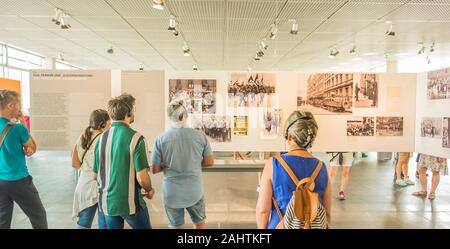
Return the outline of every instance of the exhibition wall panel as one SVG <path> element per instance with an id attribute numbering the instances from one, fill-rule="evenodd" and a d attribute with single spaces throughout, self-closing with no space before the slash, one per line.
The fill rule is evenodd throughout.
<path id="1" fill-rule="evenodd" d="M 132 125 L 132 128 L 144 135 L 147 141 L 149 150 L 152 150 L 153 143 L 158 135 L 164 131 L 165 104 L 164 103 L 164 71 L 122 71 L 121 76 L 121 89 L 122 93 L 128 93 L 132 95 L 136 98 L 136 114 L 135 121 Z"/>
<path id="2" fill-rule="evenodd" d="M 449 140 L 450 124 L 450 68 L 446 68 L 439 70 L 418 74 L 417 86 L 416 125 L 416 139 L 415 143 L 417 152 L 446 158 L 450 158 L 450 144 Z"/>
<path id="3" fill-rule="evenodd" d="M 89 124 L 89 116 L 92 111 L 99 108 L 106 109 L 107 102 L 111 96 L 111 71 L 107 70 L 35 70 L 30 73 L 30 97 L 31 105 L 30 110 L 32 134 L 36 140 L 40 149 L 49 150 L 65 150 L 70 149 L 84 130 Z"/>

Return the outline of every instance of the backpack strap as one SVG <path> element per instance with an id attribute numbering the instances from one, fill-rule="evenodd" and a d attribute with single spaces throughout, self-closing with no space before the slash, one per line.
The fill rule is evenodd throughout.
<path id="1" fill-rule="evenodd" d="M 4 129 L 0 136 L 0 148 L 1 148 L 6 137 L 13 125 L 12 123 L 8 123 Z"/>
<path id="2" fill-rule="evenodd" d="M 288 174 L 292 180 L 297 186 L 299 182 L 299 180 L 298 179 L 286 162 L 281 156 L 282 155 L 279 154 L 275 155 L 275 157 L 280 163 L 284 169 Z"/>
<path id="3" fill-rule="evenodd" d="M 315 187 L 315 179 L 318 175 L 322 167 L 322 161 L 319 160 L 315 169 L 312 174 L 310 178 L 311 182 L 310 180 L 306 185 L 305 188 L 310 188 L 311 191 L 313 191 Z"/>
<path id="4" fill-rule="evenodd" d="M 275 208 L 280 219 L 281 220 L 283 219 L 283 215 L 274 197 L 272 195 L 272 201 Z"/>

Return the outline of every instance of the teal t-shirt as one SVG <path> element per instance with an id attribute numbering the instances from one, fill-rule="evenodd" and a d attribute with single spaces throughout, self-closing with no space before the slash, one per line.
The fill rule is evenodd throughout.
<path id="1" fill-rule="evenodd" d="M 19 180 L 29 176 L 28 169 L 26 165 L 25 154 L 23 150 L 23 146 L 30 138 L 29 132 L 26 127 L 22 124 L 14 124 L 11 128 L 5 139 L 1 148 L 0 149 L 0 180 L 11 181 Z M 9 122 L 7 118 L 0 117 L 0 133 L 3 131 Z"/>

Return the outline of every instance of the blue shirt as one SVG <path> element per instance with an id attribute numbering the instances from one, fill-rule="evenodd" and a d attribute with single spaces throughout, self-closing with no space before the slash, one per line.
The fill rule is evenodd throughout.
<path id="1" fill-rule="evenodd" d="M 163 188 L 164 204 L 170 208 L 185 208 L 190 207 L 197 203 L 203 196 L 202 167 L 203 157 L 212 155 L 212 151 L 205 134 L 188 127 L 187 125 L 173 125 L 170 129 L 159 136 L 154 143 L 152 154 L 152 165 L 162 165 L 164 171 Z"/>
<path id="2" fill-rule="evenodd" d="M 30 138 L 27 128 L 22 124 L 16 124 L 11 127 L 5 139 L 1 148 L 0 149 L 0 180 L 10 181 L 14 181 L 22 179 L 30 175 L 26 165 L 25 154 L 23 150 L 23 146 Z M 4 132 L 3 131 L 9 122 L 9 120 L 3 117 L 0 117 L 0 132 Z"/>
<path id="3" fill-rule="evenodd" d="M 285 214 L 287 206 L 292 196 L 293 191 L 297 188 L 295 184 L 279 162 L 274 157 L 272 162 L 273 168 L 272 185 L 274 197 L 283 215 Z M 282 157 L 295 174 L 299 180 L 311 176 L 319 161 L 317 158 L 307 158 L 296 156 L 283 154 Z M 315 182 L 315 187 L 314 192 L 318 193 L 320 202 L 327 188 L 328 182 L 328 175 L 325 163 L 322 163 L 322 167 L 314 182 Z M 269 229 L 275 229 L 280 220 L 280 219 L 274 206 L 272 205 L 271 217 L 268 226 Z"/>

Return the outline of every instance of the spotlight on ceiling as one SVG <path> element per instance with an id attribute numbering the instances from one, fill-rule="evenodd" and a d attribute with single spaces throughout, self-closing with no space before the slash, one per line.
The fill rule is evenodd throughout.
<path id="1" fill-rule="evenodd" d="M 265 39 L 260 42 L 260 47 L 265 50 L 267 50 L 268 46 L 265 42 Z"/>
<path id="2" fill-rule="evenodd" d="M 254 59 L 255 61 L 259 61 L 261 58 L 257 55 L 259 54 L 255 54 Z"/>
<path id="3" fill-rule="evenodd" d="M 176 29 L 174 30 L 173 31 L 174 36 L 178 36 L 179 34 L 179 33 Z"/>
<path id="4" fill-rule="evenodd" d="M 352 47 L 349 52 L 350 54 L 355 55 L 356 53 L 356 45 L 354 44 L 352 44 Z"/>
<path id="5" fill-rule="evenodd" d="M 162 0 L 152 0 L 152 7 L 155 9 L 160 10 L 164 10 L 164 1 Z"/>
<path id="6" fill-rule="evenodd" d="M 299 25 L 298 26 L 297 20 L 293 20 L 293 22 L 290 32 L 290 34 L 295 35 L 299 34 L 298 33 L 298 29 Z"/>
<path id="7" fill-rule="evenodd" d="M 61 29 L 68 29 L 72 26 L 69 24 L 65 21 L 66 19 L 65 20 L 66 15 L 64 12 L 60 19 Z"/>
<path id="8" fill-rule="evenodd" d="M 435 48 L 435 43 L 434 40 L 430 46 L 430 53 L 431 53 L 435 51 L 434 46 Z"/>
<path id="9" fill-rule="evenodd" d="M 176 30 L 176 22 L 175 17 L 171 15 L 169 21 L 169 25 L 168 30 L 172 31 Z"/>
<path id="10" fill-rule="evenodd" d="M 65 60 L 62 53 L 60 51 L 57 56 L 59 57 L 57 58 L 61 61 L 64 61 Z"/>
<path id="11" fill-rule="evenodd" d="M 424 42 L 419 42 L 418 44 L 420 47 L 418 53 L 418 55 L 420 55 L 424 53 L 426 49 L 426 48 L 423 43 Z"/>
<path id="12" fill-rule="evenodd" d="M 264 56 L 264 52 L 261 50 L 259 51 L 258 51 L 256 55 L 258 56 L 256 57 L 262 58 Z"/>
<path id="13" fill-rule="evenodd" d="M 330 48 L 330 52 L 328 56 L 330 58 L 335 58 L 339 53 L 338 49 L 334 46 L 335 47 Z"/>
<path id="14" fill-rule="evenodd" d="M 144 68 L 143 64 L 140 64 L 139 66 L 139 70 L 142 71 L 144 70 Z"/>
<path id="15" fill-rule="evenodd" d="M 393 24 L 391 23 L 388 30 L 386 31 L 385 35 L 390 36 L 395 36 L 395 32 L 393 30 Z"/>
<path id="16" fill-rule="evenodd" d="M 62 15 L 62 10 L 61 10 L 57 8 L 55 8 L 55 15 L 52 19 L 52 23 L 53 21 L 56 25 L 60 25 L 60 19 Z"/>
<path id="17" fill-rule="evenodd" d="M 277 35 L 278 29 L 276 22 L 275 24 L 274 22 L 271 26 L 271 30 L 269 36 L 270 39 L 275 39 Z"/>
<path id="18" fill-rule="evenodd" d="M 431 64 L 431 61 L 428 55 L 426 58 L 427 64 Z"/>
<path id="19" fill-rule="evenodd" d="M 114 50 L 112 46 L 107 50 L 107 53 L 112 54 L 114 54 Z"/>
<path id="20" fill-rule="evenodd" d="M 198 69 L 198 68 L 197 64 L 194 64 L 193 66 L 193 70 L 197 71 Z"/>
<path id="21" fill-rule="evenodd" d="M 190 56 L 191 54 L 190 53 L 190 49 L 187 45 L 186 42 L 183 47 L 183 55 L 186 56 Z"/>

